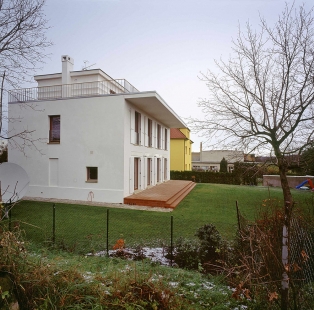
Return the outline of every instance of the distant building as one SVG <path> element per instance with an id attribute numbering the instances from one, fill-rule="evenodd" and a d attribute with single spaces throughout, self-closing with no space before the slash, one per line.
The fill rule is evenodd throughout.
<path id="1" fill-rule="evenodd" d="M 255 154 L 244 154 L 244 161 L 247 162 L 256 162 L 256 159 Z"/>
<path id="2" fill-rule="evenodd" d="M 231 172 L 233 171 L 235 162 L 244 162 L 244 154 L 242 151 L 232 150 L 212 150 L 202 151 L 202 142 L 200 145 L 200 152 L 192 152 L 192 169 L 195 170 L 211 171 L 215 171 L 219 172 L 220 168 L 220 163 L 223 158 L 227 159 L 228 165 L 228 171 Z"/>
<path id="3" fill-rule="evenodd" d="M 185 171 L 192 171 L 192 143 L 193 143 L 190 139 L 190 130 L 187 128 L 171 128 L 170 131 L 170 170 Z"/>

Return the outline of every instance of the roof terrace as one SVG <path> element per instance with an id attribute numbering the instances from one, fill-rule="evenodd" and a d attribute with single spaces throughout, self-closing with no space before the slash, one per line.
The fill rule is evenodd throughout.
<path id="1" fill-rule="evenodd" d="M 70 98 L 76 97 L 88 97 L 102 95 L 110 95 L 119 94 L 136 93 L 140 91 L 137 89 L 126 80 L 124 79 L 116 79 L 114 80 L 107 80 L 90 82 L 66 84 L 19 89 L 11 90 L 9 93 L 9 103 L 25 102 L 32 101 L 39 101 L 54 100 Z"/>

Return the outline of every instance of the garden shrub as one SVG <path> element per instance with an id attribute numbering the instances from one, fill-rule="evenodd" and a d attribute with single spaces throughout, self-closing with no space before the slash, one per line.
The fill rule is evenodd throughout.
<path id="1" fill-rule="evenodd" d="M 173 180 L 183 180 L 194 181 L 197 183 L 204 183 L 225 184 L 233 184 L 237 185 L 241 184 L 241 182 L 234 173 L 228 173 L 209 171 L 170 171 L 170 179 Z"/>
<path id="2" fill-rule="evenodd" d="M 176 265 L 181 268 L 192 269 L 198 269 L 198 268 L 200 261 L 199 257 L 200 245 L 198 241 L 196 240 L 189 240 L 181 237 L 176 241 L 173 259 Z M 171 253 L 169 253 L 169 248 L 167 258 L 171 258 Z"/>
<path id="3" fill-rule="evenodd" d="M 216 228 L 213 224 L 206 224 L 198 229 L 195 235 L 199 238 L 200 242 L 200 253 L 199 251 L 200 258 L 202 263 L 207 262 L 215 262 L 218 258 L 219 260 L 219 250 L 222 243 L 222 239 L 220 234 Z"/>
<path id="4" fill-rule="evenodd" d="M 226 172 L 224 173 L 228 172 L 228 164 L 227 160 L 223 157 L 223 158 L 220 163 L 220 172 Z"/>
<path id="5" fill-rule="evenodd" d="M 262 177 L 263 173 L 260 166 L 254 163 L 250 163 L 238 162 L 234 164 L 234 173 L 240 184 L 247 185 L 257 185 L 257 181 L 258 177 Z"/>
<path id="6" fill-rule="evenodd" d="M 227 243 L 222 238 L 216 227 L 212 224 L 206 224 L 198 229 L 194 235 L 199 239 L 195 240 L 180 238 L 175 242 L 173 257 L 174 262 L 181 268 L 192 269 L 199 269 L 201 265 L 203 271 L 207 273 L 217 272 L 217 268 L 220 269 L 221 259 L 226 259 L 226 255 L 228 251 Z M 168 248 L 168 259 L 171 255 Z"/>

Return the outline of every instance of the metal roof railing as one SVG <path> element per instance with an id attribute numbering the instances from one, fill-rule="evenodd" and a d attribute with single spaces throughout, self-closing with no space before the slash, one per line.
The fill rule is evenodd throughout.
<path id="1" fill-rule="evenodd" d="M 50 100 L 67 98 L 76 97 L 85 97 L 109 94 L 120 94 L 138 92 L 140 91 L 138 90 L 125 79 L 118 79 L 114 80 L 110 80 L 79 83 L 58 85 L 30 88 L 18 89 L 9 91 L 9 103 L 22 102 L 33 101 Z"/>

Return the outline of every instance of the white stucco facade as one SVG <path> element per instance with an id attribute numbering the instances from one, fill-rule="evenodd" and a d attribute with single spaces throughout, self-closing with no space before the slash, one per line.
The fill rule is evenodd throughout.
<path id="1" fill-rule="evenodd" d="M 25 154 L 13 147 L 9 147 L 9 161 L 17 164 L 23 167 L 29 175 L 30 181 L 29 191 L 26 196 L 36 197 L 123 203 L 123 198 L 135 192 L 168 180 L 170 176 L 170 128 L 186 126 L 155 91 L 146 92 L 96 93 L 89 95 L 83 92 L 55 98 L 53 96 L 52 87 L 44 91 L 50 98 L 40 96 L 42 88 L 38 88 L 38 97 L 34 100 L 10 100 L 9 105 L 9 117 L 13 119 L 20 118 L 20 122 L 11 123 L 9 129 L 11 135 L 25 130 L 32 131 L 32 140 L 34 147 L 25 148 Z M 90 75 L 85 71 L 73 71 L 63 68 L 62 73 L 43 76 L 36 79 L 46 87 L 65 81 L 73 83 L 73 77 L 79 78 L 80 83 L 90 82 Z M 52 140 L 50 135 L 51 125 L 52 118 L 58 118 L 58 141 Z M 104 79 L 107 75 L 102 73 L 100 78 Z M 98 69 L 92 71 L 93 75 L 97 74 Z M 61 77 L 67 74 L 71 77 Z"/>

